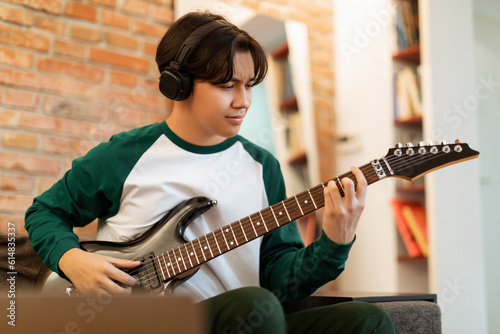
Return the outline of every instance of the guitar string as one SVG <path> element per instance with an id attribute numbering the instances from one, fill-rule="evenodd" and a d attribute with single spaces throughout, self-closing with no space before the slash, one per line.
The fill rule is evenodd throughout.
<path id="1" fill-rule="evenodd" d="M 189 242 L 156 256 L 157 260 L 161 255 L 165 262 L 164 254 L 168 252 L 173 252 L 174 254 L 177 249 L 181 256 L 183 256 L 181 247 L 185 246 L 187 251 L 188 244 L 194 252 L 184 252 L 190 259 L 195 253 L 197 257 L 200 254 L 199 258 L 206 257 L 202 248 L 196 249 L 194 243 Z M 219 255 L 224 253 L 232 249 L 227 242 L 227 240 L 224 236 L 224 229 L 227 229 L 232 226 L 237 227 L 236 221 L 213 232 L 215 242 L 220 246 L 226 244 L 227 250 L 219 252 Z M 287 220 L 284 224 L 280 224 L 277 218 L 273 214 L 269 207 L 260 211 L 261 216 L 264 224 L 266 224 L 266 220 L 270 219 L 276 221 L 276 227 L 271 229 L 273 230 L 290 222 Z M 431 155 L 427 154 L 414 156 L 411 156 L 412 159 L 422 163 L 438 158 L 447 153 L 441 151 Z M 167 278 L 169 279 L 189 270 L 212 259 L 207 259 L 209 260 L 201 262 L 196 260 L 197 265 L 192 265 L 192 260 L 190 265 L 184 265 L 184 270 L 181 269 L 179 273 L 175 274 L 175 270 L 172 268 L 173 274 L 171 276 L 169 269 L 165 268 L 169 277 Z M 368 170 L 363 172 L 364 176 L 368 179 L 372 177 L 376 177 L 375 181 L 378 180 L 377 172 L 372 168 L 370 164 L 366 164 L 360 168 L 364 168 Z M 238 238 L 244 236 L 249 237 L 242 227 L 239 227 L 240 232 L 235 232 L 233 228 L 234 238 L 237 243 L 237 247 L 241 244 L 247 243 L 248 242 Z M 407 164 L 407 162 L 395 163 L 391 165 L 394 160 L 401 160 L 401 157 L 393 156 L 386 157 L 386 159 L 392 169 L 396 169 Z M 154 273 L 156 271 L 153 263 L 150 263 L 155 260 L 153 258 L 146 267 L 154 272 L 146 276 L 146 280 L 142 279 L 142 284 L 144 281 L 157 280 L 158 275 Z M 323 189 L 321 184 L 309 189 L 309 192 L 313 201 L 317 192 Z M 300 209 L 298 210 L 292 208 L 288 213 L 294 217 L 298 217 L 302 216 L 302 213 L 299 214 Z M 134 275 L 139 273 L 140 269 L 129 271 L 129 274 Z M 345 176 L 341 177 L 355 177 L 351 172 L 347 172 Z M 306 195 L 307 191 L 296 195 L 295 197 Z M 266 233 L 263 231 L 258 233 L 260 236 Z M 161 261 L 158 259 L 158 265 L 162 267 Z M 180 269 L 180 263 L 176 264 Z M 322 184 L 327 184 L 330 180 Z M 259 225 L 254 228 L 259 229 Z M 256 237 L 248 241 L 254 240 Z M 316 210 L 316 208 L 311 211 L 311 212 Z M 414 161 L 411 162 L 415 165 Z M 296 208 L 299 208 L 298 204 Z M 216 233 L 219 234 L 217 237 Z M 232 239 L 229 234 L 230 239 Z M 263 212 L 267 210 L 267 212 Z M 210 247 L 209 243 L 208 247 Z"/>

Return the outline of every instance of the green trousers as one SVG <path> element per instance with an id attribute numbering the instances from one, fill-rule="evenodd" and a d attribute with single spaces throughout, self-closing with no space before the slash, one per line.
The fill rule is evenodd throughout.
<path id="1" fill-rule="evenodd" d="M 285 315 L 280 303 L 276 297 L 266 289 L 255 287 L 248 287 L 230 291 L 201 302 L 202 306 L 206 309 L 209 332 L 215 334 L 253 334 L 316 333 L 394 333 L 394 325 L 388 314 L 380 308 L 372 304 L 361 302 L 346 302 L 307 310 Z"/>

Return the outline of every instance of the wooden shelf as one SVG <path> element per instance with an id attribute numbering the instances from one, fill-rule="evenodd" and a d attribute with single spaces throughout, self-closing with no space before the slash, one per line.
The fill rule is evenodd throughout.
<path id="1" fill-rule="evenodd" d="M 406 263 L 421 262 L 425 262 L 429 259 L 425 257 L 412 257 L 405 255 L 399 255 L 397 259 L 399 263 Z"/>
<path id="2" fill-rule="evenodd" d="M 394 121 L 394 125 L 399 126 L 404 125 L 419 126 L 421 127 L 422 126 L 422 122 L 423 120 L 422 115 L 418 115 L 410 118 L 400 119 L 395 119 Z"/>
<path id="3" fill-rule="evenodd" d="M 403 194 L 403 193 L 407 194 L 424 193 L 425 193 L 425 185 L 423 184 L 417 184 L 419 185 L 401 186 L 397 187 L 396 190 L 399 193 Z"/>
<path id="4" fill-rule="evenodd" d="M 304 164 L 307 163 L 307 156 L 305 151 L 301 152 L 291 155 L 288 160 L 289 164 L 294 165 Z"/>
<path id="5" fill-rule="evenodd" d="M 275 58 L 276 59 L 286 59 L 288 55 L 289 51 L 288 43 L 286 42 L 284 42 L 276 48 L 270 53 L 271 57 Z"/>
<path id="6" fill-rule="evenodd" d="M 418 65 L 420 64 L 420 46 L 418 45 L 402 50 L 398 50 L 398 52 L 393 55 L 393 60 L 405 61 L 411 63 Z"/>
<path id="7" fill-rule="evenodd" d="M 298 109 L 297 99 L 295 95 L 293 95 L 283 100 L 280 104 L 280 110 L 283 112 L 290 112 L 297 111 Z"/>

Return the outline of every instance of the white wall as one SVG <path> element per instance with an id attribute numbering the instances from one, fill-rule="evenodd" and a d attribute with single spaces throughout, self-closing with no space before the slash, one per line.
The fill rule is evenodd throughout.
<path id="1" fill-rule="evenodd" d="M 500 227 L 498 215 L 498 205 L 500 201 L 500 177 L 497 167 L 500 163 L 500 155 L 497 148 L 500 144 L 500 137 L 497 132 L 500 127 L 500 42 L 498 38 L 500 34 L 500 2 L 493 0 L 474 0 L 474 7 L 476 67 L 477 76 L 491 82 L 491 86 L 483 87 L 481 91 L 484 95 L 479 100 L 479 106 L 477 112 L 479 120 L 479 140 L 481 147 L 489 147 L 493 149 L 482 149 L 480 163 L 481 187 L 481 210 L 483 214 L 484 257 L 485 261 L 489 333 L 500 333 L 500 289 L 500 262 L 497 257 L 500 252 L 500 244 L 498 240 L 500 233 Z"/>
<path id="2" fill-rule="evenodd" d="M 391 95 L 392 85 L 392 65 L 391 60 L 392 38 L 391 14 L 388 0 L 365 0 L 349 1 L 335 0 L 334 5 L 336 15 L 334 19 L 335 28 L 336 106 L 337 131 L 341 137 L 343 134 L 354 135 L 352 142 L 339 145 L 336 175 L 348 171 L 351 165 L 359 166 L 386 154 L 387 149 L 394 146 L 392 129 L 393 111 Z M 344 272 L 338 280 L 338 288 L 345 291 L 394 292 L 397 288 L 397 269 L 395 261 L 396 247 L 394 235 L 394 225 L 389 205 L 393 192 L 393 180 L 388 179 L 370 186 L 368 190 L 366 208 L 359 225 L 356 242 L 352 250 Z"/>
<path id="3" fill-rule="evenodd" d="M 431 285 L 437 292 L 442 311 L 443 327 L 445 333 L 486 333 L 487 329 L 486 301 L 484 271 L 484 262 L 479 181 L 479 158 L 430 174 L 426 181 L 428 218 L 430 239 L 433 256 L 430 260 L 430 271 Z M 420 11 L 421 15 L 422 61 L 425 65 L 423 83 L 425 134 L 429 137 L 452 140 L 456 138 L 469 143 L 473 148 L 482 150 L 478 142 L 478 130 L 477 113 L 468 110 L 476 92 L 476 73 L 474 47 L 473 0 L 451 0 L 431 1 L 421 1 Z"/>

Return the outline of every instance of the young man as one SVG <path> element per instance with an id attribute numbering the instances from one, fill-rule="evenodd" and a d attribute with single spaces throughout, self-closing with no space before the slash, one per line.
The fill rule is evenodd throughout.
<path id="1" fill-rule="evenodd" d="M 36 199 L 26 215 L 26 226 L 34 248 L 51 269 L 70 280 L 81 293 L 124 293 L 137 283 L 135 279 L 118 268 L 135 268 L 140 262 L 113 258 L 83 251 L 72 229 L 76 226 L 84 226 L 99 217 L 98 240 L 123 241 L 135 240 L 164 216 L 167 211 L 186 199 L 201 195 L 218 201 L 218 205 L 193 221 L 185 230 L 185 238 L 192 240 L 285 199 L 285 188 L 278 162 L 267 152 L 237 135 L 252 100 L 252 87 L 263 80 L 267 71 L 266 56 L 261 46 L 246 33 L 219 16 L 208 13 L 190 13 L 175 22 L 159 43 L 156 59 L 161 74 L 160 89 L 168 97 L 174 100 L 172 113 L 166 121 L 116 135 L 74 162 L 71 170 L 49 190 Z M 295 224 L 291 223 L 230 251 L 202 265 L 196 274 L 187 280 L 176 284 L 174 293 L 187 293 L 208 308 L 211 330 L 215 333 L 234 333 L 241 332 L 268 333 L 337 331 L 393 333 L 392 320 L 380 309 L 364 303 L 348 303 L 303 312 L 285 317 L 279 301 L 300 299 L 307 296 L 324 284 L 336 278 L 343 270 L 364 205 L 367 183 L 360 169 L 352 168 L 358 186 L 348 179 L 342 180 L 345 197 L 341 196 L 333 181 L 324 189 L 325 205 L 322 236 L 308 247 L 304 247 Z M 213 181 L 222 172 L 228 180 L 222 185 Z"/>

